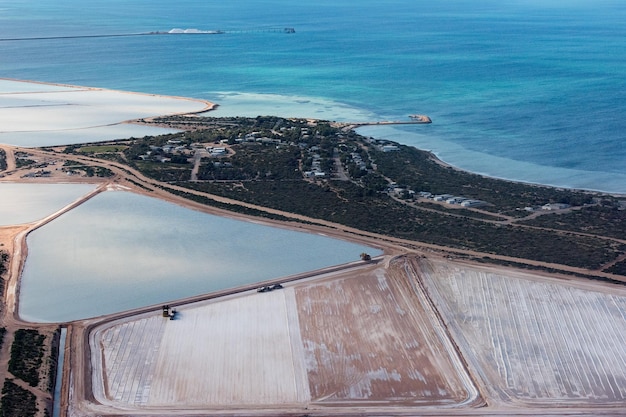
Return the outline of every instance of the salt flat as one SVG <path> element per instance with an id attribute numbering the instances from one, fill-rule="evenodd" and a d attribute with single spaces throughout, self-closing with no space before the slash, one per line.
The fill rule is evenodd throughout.
<path id="1" fill-rule="evenodd" d="M 322 410 L 338 416 L 345 407 L 363 407 L 364 413 L 385 410 L 437 410 L 443 415 L 454 415 L 478 407 L 493 411 L 523 411 L 540 408 L 566 414 L 574 410 L 592 407 L 605 413 L 622 411 L 626 393 L 626 289 L 574 279 L 570 281 L 534 274 L 409 256 L 395 258 L 387 264 L 337 273 L 294 283 L 282 290 L 234 296 L 181 306 L 179 320 L 163 319 L 159 311 L 104 323 L 90 334 L 93 392 L 98 402 L 109 410 L 132 410 L 135 414 L 148 415 L 156 410 L 221 412 L 228 409 L 283 410 Z"/>
<path id="2" fill-rule="evenodd" d="M 205 101 L 174 97 L 135 93 L 75 86 L 45 84 L 3 79 L 0 83 L 0 143 L 22 146 L 46 146 L 117 139 L 163 133 L 168 133 L 165 129 L 129 124 L 125 121 L 162 115 L 200 112 L 211 108 L 212 104 Z"/>
<path id="3" fill-rule="evenodd" d="M 481 402 L 451 345 L 444 340 L 442 330 L 425 309 L 403 270 L 404 263 L 398 261 L 387 274 L 380 268 L 356 275 L 352 272 L 315 283 L 305 282 L 267 293 L 256 293 L 178 307 L 177 320 L 164 319 L 159 312 L 104 324 L 91 333 L 94 394 L 100 403 L 119 409 L 133 408 L 146 410 L 169 409 L 215 409 L 237 407 L 304 407 L 311 404 L 330 406 L 343 403 L 375 402 L 381 404 L 461 407 Z"/>
<path id="4" fill-rule="evenodd" d="M 567 283 L 562 280 L 547 280 L 533 275 L 493 269 L 463 267 L 449 263 L 422 261 L 420 267 L 424 282 L 459 346 L 473 369 L 484 382 L 484 387 L 494 400 L 525 406 L 559 406 L 566 405 L 621 406 L 626 400 L 626 290 L 615 286 L 607 288 L 580 282 Z"/>
<path id="5" fill-rule="evenodd" d="M 453 348 L 445 339 L 445 333 L 427 306 L 426 301 L 413 285 L 413 277 L 407 274 L 405 262 L 401 259 L 390 263 L 386 270 L 379 269 L 373 273 L 352 274 L 298 287 L 296 293 L 301 330 L 312 397 L 318 401 L 333 403 L 366 401 L 389 405 L 394 404 L 429 406 L 459 406 L 480 401 Z"/>
<path id="6" fill-rule="evenodd" d="M 94 386 L 102 386 L 99 399 L 102 403 L 147 408 L 177 407 L 182 408 L 253 405 L 302 404 L 310 399 L 304 364 L 292 288 L 268 293 L 256 293 L 215 303 L 179 307 L 176 320 L 170 320 L 157 313 L 139 319 L 105 326 L 94 333 L 103 353 L 95 352 L 96 368 L 104 370 L 104 375 L 94 371 Z"/>

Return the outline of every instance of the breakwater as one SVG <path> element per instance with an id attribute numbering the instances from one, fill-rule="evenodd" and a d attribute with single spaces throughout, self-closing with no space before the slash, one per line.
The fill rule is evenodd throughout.
<path id="1" fill-rule="evenodd" d="M 295 29 L 290 27 L 280 28 L 270 27 L 268 28 L 248 28 L 228 30 L 210 30 L 188 29 L 174 29 L 167 31 L 159 31 L 131 33 L 99 34 L 69 35 L 45 36 L 26 37 L 0 38 L 0 41 L 8 42 L 9 41 L 25 41 L 48 40 L 74 39 L 97 38 L 132 37 L 143 36 L 166 35 L 206 35 L 229 34 L 254 33 L 285 33 L 290 34 L 295 33 Z"/>

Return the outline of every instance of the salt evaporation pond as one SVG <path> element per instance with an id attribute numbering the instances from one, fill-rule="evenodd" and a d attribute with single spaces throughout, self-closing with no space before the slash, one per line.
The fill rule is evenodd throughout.
<path id="1" fill-rule="evenodd" d="M 73 202 L 96 188 L 94 184 L 67 184 L 15 183 L 0 183 L 0 226 L 7 226 L 28 223 L 45 218 Z"/>
<path id="2" fill-rule="evenodd" d="M 160 200 L 123 191 L 109 191 L 100 194 L 73 210 L 30 234 L 28 238 L 29 253 L 22 276 L 19 310 L 20 318 L 36 322 L 66 322 L 164 302 L 357 260 L 362 252 L 378 255 L 380 250 L 324 236 L 288 230 L 202 213 Z"/>

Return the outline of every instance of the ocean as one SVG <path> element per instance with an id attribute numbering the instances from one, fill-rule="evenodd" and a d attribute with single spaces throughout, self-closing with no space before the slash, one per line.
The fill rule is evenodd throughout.
<path id="1" fill-rule="evenodd" d="M 386 138 L 433 152 L 444 161 L 466 170 L 501 178 L 558 186 L 626 193 L 626 2 L 611 0 L 453 0 L 442 2 L 419 0 L 338 0 L 294 1 L 282 0 L 180 1 L 150 0 L 34 0 L 26 2 L 0 0 L 0 77 L 61 83 L 207 99 L 221 104 L 215 115 L 266 115 L 297 116 L 349 121 L 378 120 L 408 120 L 408 115 L 416 113 L 430 115 L 433 124 L 361 128 L 364 135 Z M 13 40 L 19 38 L 124 34 L 167 31 L 173 28 L 226 31 L 218 35 L 165 35 Z M 295 34 L 283 33 L 286 27 L 295 28 Z"/>

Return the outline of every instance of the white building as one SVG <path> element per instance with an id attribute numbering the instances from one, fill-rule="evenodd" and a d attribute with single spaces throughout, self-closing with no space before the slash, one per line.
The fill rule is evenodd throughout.
<path id="1" fill-rule="evenodd" d="M 389 152 L 398 151 L 399 148 L 395 145 L 383 145 L 382 147 L 382 151 L 385 152 Z"/>
<path id="2" fill-rule="evenodd" d="M 462 202 L 461 201 L 461 206 L 468 208 L 477 207 L 479 207 L 487 204 L 486 202 L 478 200 L 467 199 Z"/>
<path id="3" fill-rule="evenodd" d="M 549 203 L 542 206 L 542 210 L 560 210 L 565 209 L 570 207 L 570 205 L 562 203 Z"/>

